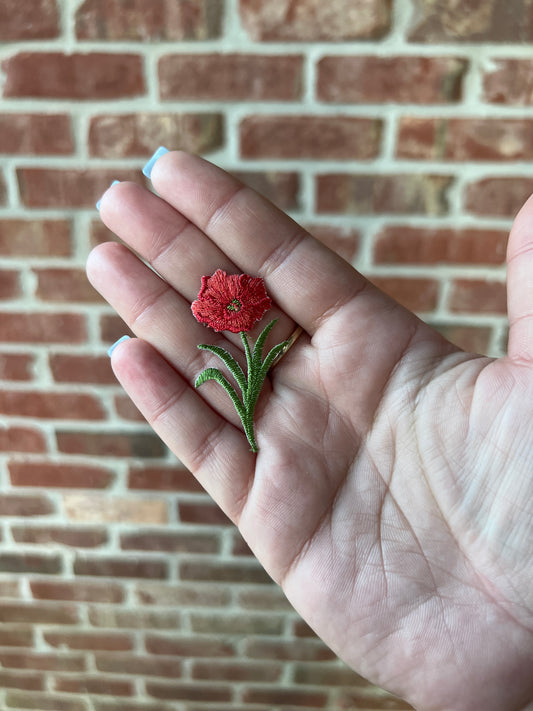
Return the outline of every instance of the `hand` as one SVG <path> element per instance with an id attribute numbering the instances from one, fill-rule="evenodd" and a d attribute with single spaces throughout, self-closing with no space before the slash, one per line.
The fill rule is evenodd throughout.
<path id="1" fill-rule="evenodd" d="M 462 352 L 370 284 L 352 268 L 252 190 L 200 158 L 177 152 L 164 155 L 155 165 L 151 179 L 161 198 L 131 183 L 116 184 L 102 197 L 101 218 L 127 245 L 108 243 L 95 248 L 88 261 L 89 279 L 139 337 L 118 345 L 111 361 L 119 381 L 158 434 L 238 526 L 255 554 L 301 615 L 342 659 L 370 680 L 405 698 L 420 711 L 519 711 L 532 702 L 532 589 L 533 357 L 533 199 L 524 207 L 514 226 L 509 245 L 509 356 L 498 360 Z M 277 307 L 267 317 L 278 317 L 272 343 L 286 339 L 299 323 L 306 332 L 271 373 L 255 414 L 259 454 L 252 454 L 227 394 L 214 382 L 193 388 L 194 379 L 214 358 L 196 347 L 201 341 L 223 345 L 242 357 L 238 335 L 209 333 L 193 319 L 189 304 L 197 296 L 201 277 L 218 269 L 262 277 Z M 155 268 L 151 270 L 130 249 Z"/>

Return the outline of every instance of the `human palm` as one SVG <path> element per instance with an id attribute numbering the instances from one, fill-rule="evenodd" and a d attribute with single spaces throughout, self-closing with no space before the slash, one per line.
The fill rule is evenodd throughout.
<path id="1" fill-rule="evenodd" d="M 385 295 L 261 197 L 206 161 L 183 153 L 169 153 L 157 162 L 151 178 L 161 198 L 132 184 L 116 185 L 105 194 L 100 211 L 105 223 L 155 270 L 150 269 L 124 245 L 109 243 L 94 249 L 88 264 L 88 277 L 139 337 L 121 344 L 113 353 L 113 367 L 121 383 L 154 428 L 237 525 L 259 560 L 284 590 L 292 604 L 334 651 L 362 675 L 409 700 L 419 711 L 517 711 L 533 707 L 532 655 L 531 516 L 528 509 L 532 486 L 533 453 L 533 203 L 527 204 L 514 226 L 509 249 L 510 356 L 498 361 L 462 352 Z M 224 346 L 243 359 L 238 336 L 209 333 L 193 319 L 190 309 L 202 276 L 218 269 L 262 277 L 276 305 L 273 312 L 279 319 L 271 335 L 273 344 L 287 338 L 298 323 L 305 333 L 271 372 L 256 412 L 257 455 L 252 453 L 227 394 L 214 382 L 194 390 L 194 379 L 214 358 L 196 347 L 200 341 Z"/>

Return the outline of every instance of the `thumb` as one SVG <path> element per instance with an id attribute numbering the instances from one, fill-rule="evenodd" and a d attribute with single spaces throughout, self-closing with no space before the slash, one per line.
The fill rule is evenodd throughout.
<path id="1" fill-rule="evenodd" d="M 512 360 L 533 363 L 533 196 L 531 196 L 521 210 L 516 218 L 510 234 L 507 252 L 507 293 L 509 322 L 510 326 L 508 350 L 509 356 Z"/>

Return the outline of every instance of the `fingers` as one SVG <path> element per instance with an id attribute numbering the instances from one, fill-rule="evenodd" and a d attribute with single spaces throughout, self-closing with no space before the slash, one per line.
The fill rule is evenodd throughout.
<path id="1" fill-rule="evenodd" d="M 185 466 L 192 471 L 201 484 L 232 520 L 237 523 L 242 505 L 246 498 L 255 459 L 244 436 L 239 429 L 227 422 L 211 409 L 206 403 L 148 343 L 137 339 L 132 339 L 117 346 L 112 357 L 113 369 L 120 383 L 156 432 L 172 451 L 176 452 Z"/>
<path id="2" fill-rule="evenodd" d="M 161 198 L 132 183 L 120 183 L 109 189 L 102 198 L 100 212 L 102 219 L 111 230 L 146 261 L 190 304 L 198 295 L 202 276 L 212 274 L 219 268 L 231 273 L 237 273 L 242 270 L 213 242 L 197 227 Z M 274 306 L 268 315 L 269 319 L 279 319 L 276 329 L 276 338 L 281 341 L 288 337 L 294 329 L 294 322 Z M 231 341 L 242 347 L 239 337 L 230 337 Z M 257 326 L 257 333 L 263 327 Z M 257 335 L 253 330 L 252 337 Z"/>
<path id="3" fill-rule="evenodd" d="M 213 362 L 213 356 L 197 348 L 198 344 L 204 342 L 228 348 L 228 343 L 224 336 L 210 331 L 196 322 L 191 312 L 190 305 L 163 280 L 122 245 L 114 243 L 108 243 L 98 247 L 91 253 L 87 265 L 87 274 L 92 284 L 105 298 L 137 336 L 150 342 L 154 347 L 188 382 L 193 383 L 198 375 L 208 366 L 219 366 L 219 362 Z M 202 386 L 201 395 L 221 414 L 236 425 L 240 421 L 223 389 L 208 385 Z"/>
<path id="4" fill-rule="evenodd" d="M 325 317 L 355 296 L 365 284 L 365 280 L 343 260 L 313 238 L 269 202 L 222 170 L 198 157 L 179 152 L 165 154 L 157 161 L 151 174 L 154 186 L 160 195 L 181 214 L 193 223 L 242 271 L 262 277 L 277 304 L 292 318 L 312 335 Z"/>
<path id="5" fill-rule="evenodd" d="M 517 361 L 533 362 L 533 195 L 526 203 L 515 220 L 510 236 L 507 254 L 507 276 L 508 314 L 510 327 L 508 349 L 510 358 Z"/>

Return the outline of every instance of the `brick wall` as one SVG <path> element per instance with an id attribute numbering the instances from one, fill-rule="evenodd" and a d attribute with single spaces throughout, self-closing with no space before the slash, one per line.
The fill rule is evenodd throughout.
<path id="1" fill-rule="evenodd" d="M 269 196 L 383 288 L 464 347 L 497 356 L 506 346 L 504 246 L 512 217 L 533 189 L 533 59 L 533 15 L 527 0 L 268 0 L 1 0 L 0 5 L 0 621 L 0 708 L 75 711 L 258 711 L 269 709 L 400 709 L 409 708 L 347 670 L 294 613 L 252 557 L 236 531 L 150 431 L 114 381 L 104 349 L 126 329 L 88 285 L 83 266 L 91 245 L 108 238 L 93 205 L 113 179 L 142 181 L 140 168 L 158 145 L 201 152 Z"/>

